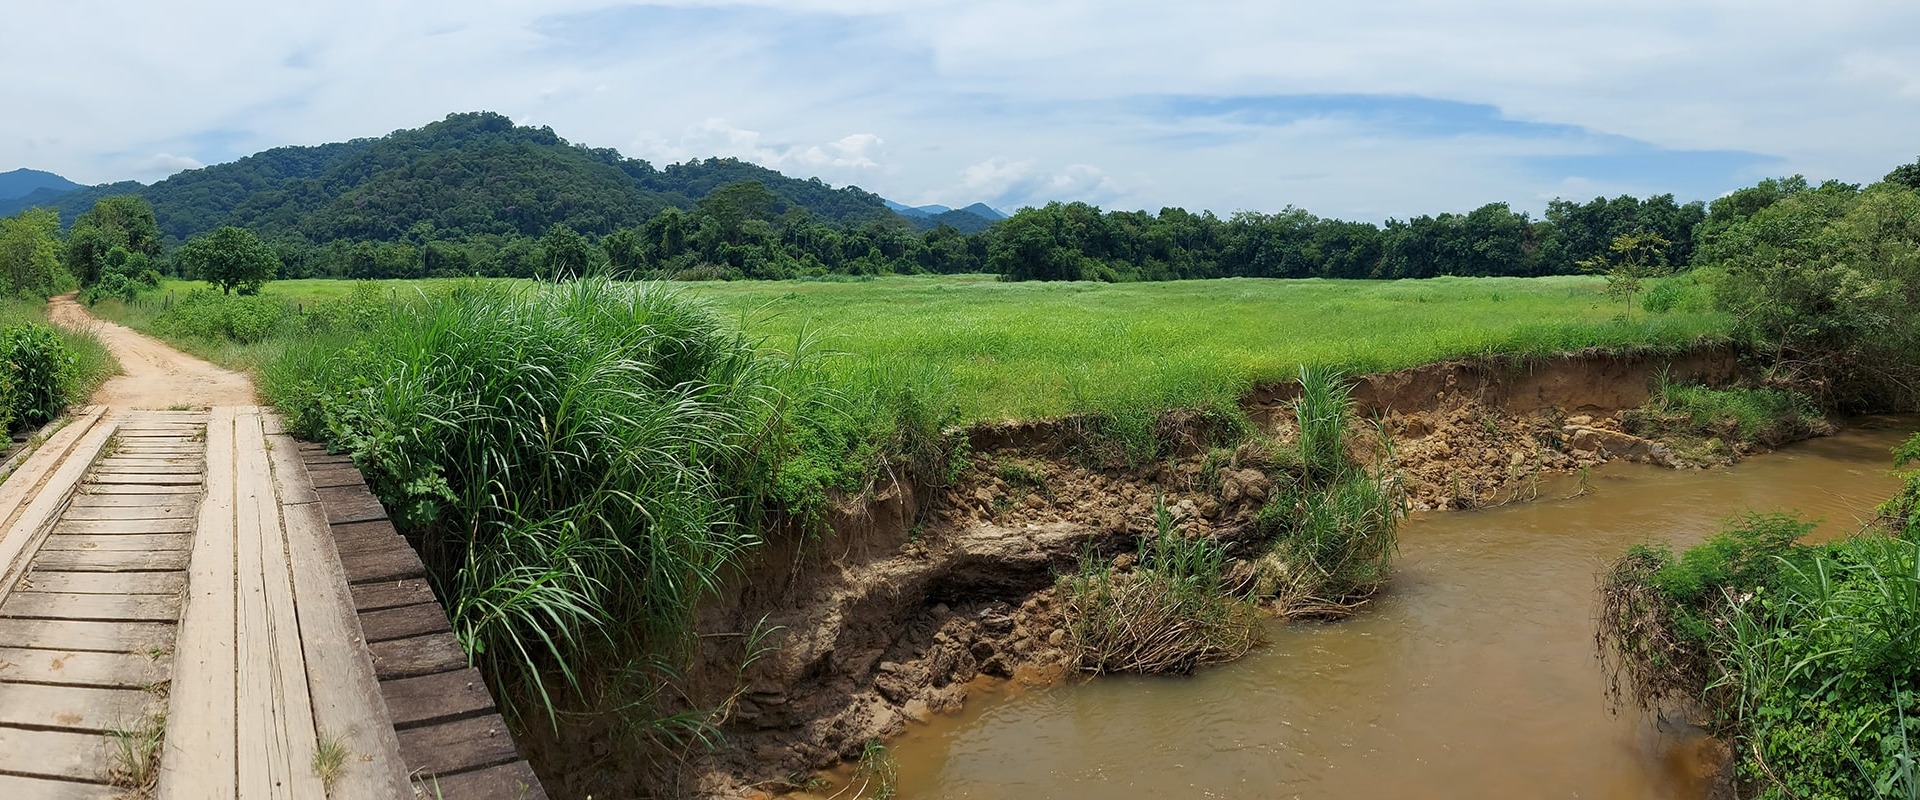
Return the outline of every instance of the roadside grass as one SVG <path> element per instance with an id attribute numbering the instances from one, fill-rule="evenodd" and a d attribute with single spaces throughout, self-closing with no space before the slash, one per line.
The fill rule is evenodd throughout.
<path id="1" fill-rule="evenodd" d="M 1682 297 L 1659 313 L 1638 313 L 1624 320 L 1598 277 L 1448 278 L 1398 281 L 1229 279 L 1133 284 L 1000 282 L 990 275 L 888 277 L 864 281 L 711 282 L 666 284 L 680 294 L 706 300 L 764 349 L 785 351 L 804 341 L 814 350 L 845 354 L 825 362 L 834 383 L 859 391 L 910 383 L 932 388 L 953 404 L 960 422 L 1040 419 L 1078 413 L 1123 414 L 1174 408 L 1229 409 L 1254 386 L 1291 380 L 1303 364 L 1359 375 L 1487 354 L 1542 356 L 1594 347 L 1676 349 L 1726 337 L 1731 321 L 1707 306 L 1702 285 L 1687 276 L 1666 279 Z M 356 281 L 296 280 L 268 283 L 261 296 L 305 307 L 350 296 Z M 211 347 L 183 341 L 195 353 L 244 369 L 272 359 L 248 345 Z M 379 283 L 395 298 L 443 292 L 472 280 L 433 279 Z M 168 279 L 153 297 L 182 296 L 203 283 Z M 103 302 L 102 312 L 144 331 L 152 324 Z"/>
<path id="2" fill-rule="evenodd" d="M 56 356 L 67 360 L 58 369 L 57 386 L 44 387 L 55 394 L 54 402 L 69 405 L 83 404 L 106 379 L 119 371 L 119 366 L 100 341 L 89 331 L 72 331 L 49 324 L 45 302 L 37 299 L 0 299 L 0 329 L 23 325 L 42 325 L 51 328 L 61 351 Z M 0 383 L 13 384 L 10 376 L 0 376 Z M 38 424 L 46 419 L 28 419 L 28 424 Z"/>

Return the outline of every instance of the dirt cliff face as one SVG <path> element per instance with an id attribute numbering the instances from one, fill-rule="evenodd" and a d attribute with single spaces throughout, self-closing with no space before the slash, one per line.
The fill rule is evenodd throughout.
<path id="1" fill-rule="evenodd" d="M 670 792 L 703 797 L 761 796 L 797 788 L 818 769 L 857 757 L 868 742 L 896 736 L 915 720 L 958 708 L 979 678 L 1047 682 L 1073 670 L 1053 588 L 1056 576 L 1075 568 L 1084 553 L 1124 559 L 1139 535 L 1150 530 L 1154 504 L 1164 501 L 1186 535 L 1216 537 L 1236 559 L 1258 556 L 1250 523 L 1273 489 L 1273 460 L 1252 447 L 1211 451 L 1204 419 L 1174 419 L 1166 433 L 1175 455 L 1146 466 L 1102 465 L 1085 458 L 1084 436 L 1073 420 L 985 426 L 969 431 L 970 463 L 957 482 L 937 487 L 896 482 L 839 504 L 822 534 L 780 534 L 699 618 L 701 653 L 692 693 L 708 702 L 731 696 L 723 750 L 689 753 Z M 1529 362 L 1498 359 L 1446 363 L 1357 379 L 1352 393 L 1358 415 L 1375 423 L 1391 446 L 1371 446 L 1400 472 L 1413 509 L 1465 509 L 1524 499 L 1539 476 L 1624 458 L 1681 466 L 1664 445 L 1620 432 L 1617 413 L 1644 404 L 1657 377 L 1716 384 L 1738 377 L 1738 361 L 1728 352 L 1706 351 L 1675 357 L 1640 357 L 1593 353 Z M 559 743 L 539 758 L 555 796 L 633 796 L 641 780 L 608 767 L 619 759 L 602 747 Z M 1278 385 L 1253 392 L 1244 405 L 1250 417 L 1283 446 L 1294 437 L 1289 403 L 1298 387 Z M 747 631 L 770 631 L 763 656 L 748 660 Z"/>

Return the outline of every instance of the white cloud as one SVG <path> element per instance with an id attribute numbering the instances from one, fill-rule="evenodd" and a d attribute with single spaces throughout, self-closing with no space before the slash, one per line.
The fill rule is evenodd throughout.
<path id="1" fill-rule="evenodd" d="M 170 175 L 174 173 L 204 167 L 204 163 L 194 158 L 166 153 L 157 153 L 136 163 L 133 168 L 141 174 L 158 173 Z"/>
<path id="2" fill-rule="evenodd" d="M 1920 93 L 1920 6 L 1875 0 L 1540 3 L 1533 0 L 1396 0 L 1345 4 L 1279 0 L 687 0 L 530 0 L 292 3 L 186 0 L 164 4 L 118 4 L 109 16 L 81 3 L 24 4 L 7 12 L 9 30 L 34 31 L 0 51 L 0 73 L 21 77 L 0 88 L 0 168 L 48 168 L 84 182 L 158 178 L 191 161 L 218 162 L 265 147 L 334 141 L 417 126 L 453 111 L 489 109 L 550 126 L 571 140 L 667 162 L 723 154 L 919 202 L 1090 200 L 1120 206 L 1275 210 L 1290 203 L 1327 215 L 1367 217 L 1470 208 L 1494 199 L 1534 208 L 1557 191 L 1688 191 L 1654 177 L 1542 172 L 1525 159 L 1592 152 L 1606 141 L 1588 136 L 1551 140 L 1508 133 L 1401 131 L 1332 118 L 1265 127 L 1158 116 L 1125 106 L 1140 95 L 1399 95 L 1492 105 L 1512 120 L 1573 126 L 1670 149 L 1741 150 L 1778 158 L 1760 168 L 1865 182 L 1914 157 Z M 1732 187 L 1697 178 L 1691 194 L 1705 198 Z M 70 58 L 75 41 L 87 41 L 88 58 Z M 567 27 L 554 17 L 589 12 Z M 1205 145 L 1178 137 L 1218 136 Z"/>

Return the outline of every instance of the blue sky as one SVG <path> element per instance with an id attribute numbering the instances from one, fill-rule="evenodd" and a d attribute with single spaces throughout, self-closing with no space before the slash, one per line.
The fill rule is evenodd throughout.
<path id="1" fill-rule="evenodd" d="M 737 155 L 798 176 L 859 185 L 905 203 L 1013 207 L 1078 199 L 1111 207 L 1275 211 L 1292 204 L 1326 216 L 1376 220 L 1504 202 L 1536 213 L 1553 197 L 1667 193 L 1704 200 L 1772 175 L 1868 182 L 1920 153 L 1920 8 L 1891 2 L 1740 0 L 1574 2 L 1381 0 L 1372 3 L 1098 0 L 672 0 L 663 3 L 590 0 L 338 0 L 298 3 L 183 0 L 159 5 L 83 0 L 8 10 L 0 98 L 0 170 L 27 165 L 85 181 L 146 180 L 284 144 L 314 144 L 414 127 L 456 111 L 495 110 L 577 141 L 664 163 L 712 155 Z"/>

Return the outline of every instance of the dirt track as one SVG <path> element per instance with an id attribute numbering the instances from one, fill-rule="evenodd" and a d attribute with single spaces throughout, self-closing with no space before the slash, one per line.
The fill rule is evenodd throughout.
<path id="1" fill-rule="evenodd" d="M 122 374 L 109 379 L 94 395 L 91 402 L 109 407 L 138 409 L 203 408 L 219 405 L 240 406 L 257 404 L 254 388 L 248 376 L 221 368 L 130 329 L 92 316 L 69 293 L 49 300 L 49 319 L 62 327 L 77 330 L 92 330 L 121 366 Z"/>

